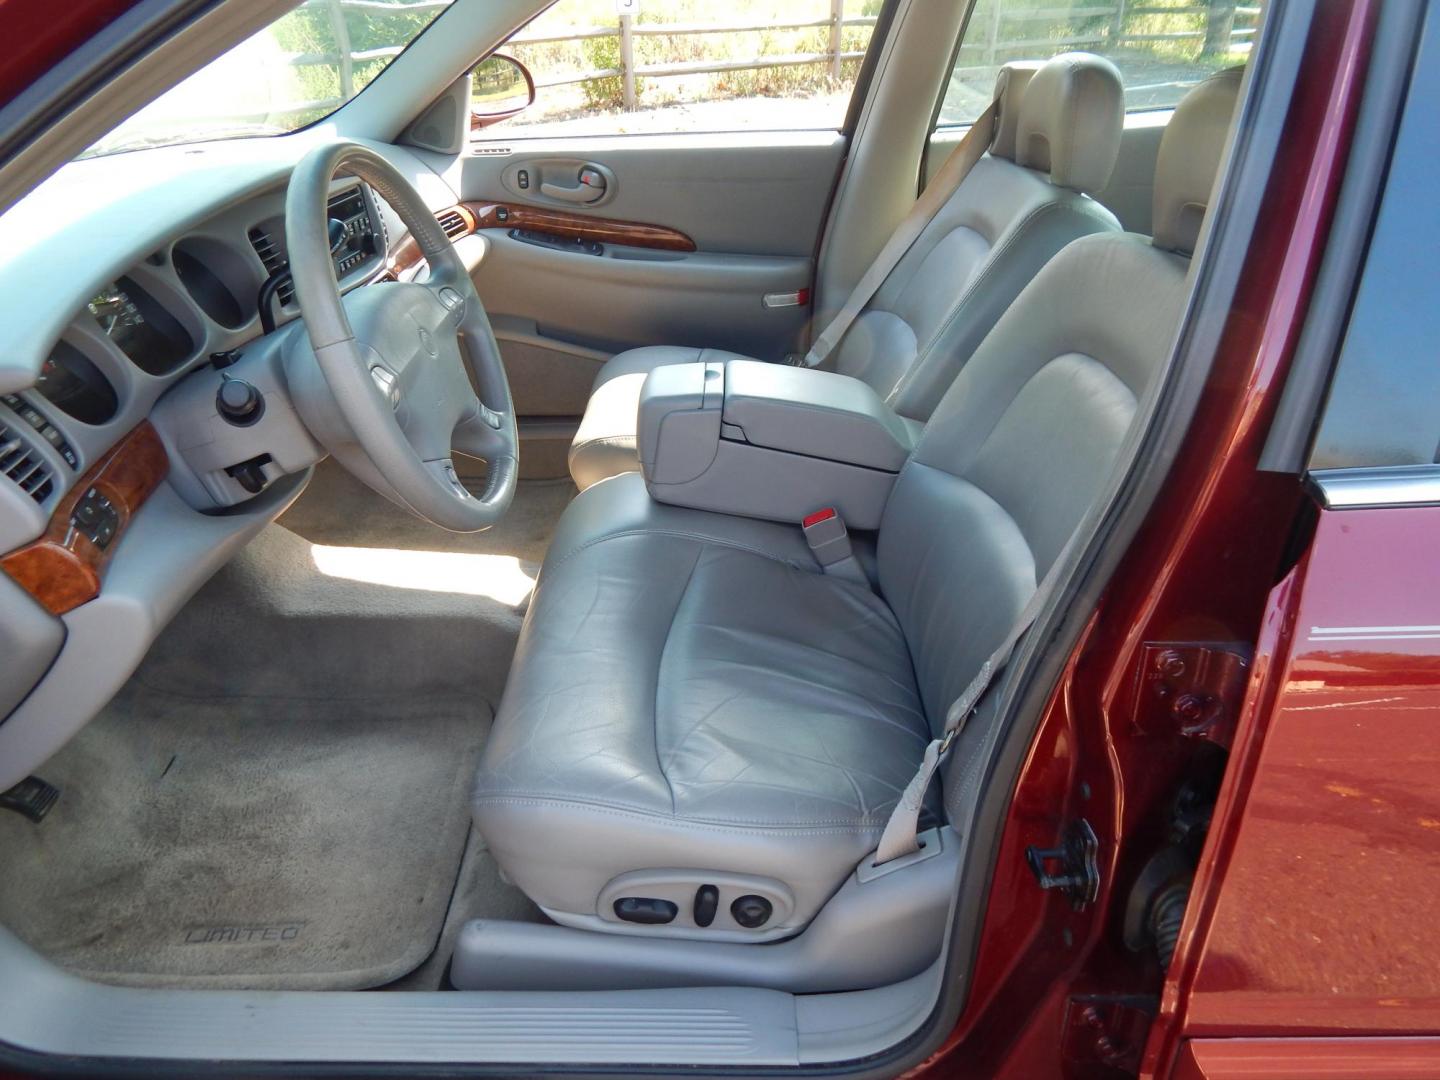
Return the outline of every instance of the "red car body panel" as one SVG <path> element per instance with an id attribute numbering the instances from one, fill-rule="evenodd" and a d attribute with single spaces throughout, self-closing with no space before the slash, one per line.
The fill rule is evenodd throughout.
<path id="1" fill-rule="evenodd" d="M 1183 1023 L 1186 1036 L 1420 1033 L 1440 1028 L 1440 968 L 1435 947 L 1440 891 L 1440 735 L 1436 722 L 1440 714 L 1440 585 L 1435 538 L 1440 532 L 1440 507 L 1328 512 L 1321 514 L 1309 554 L 1271 606 L 1278 636 L 1272 701 L 1246 718 L 1257 753 L 1243 805 L 1230 809 L 1232 840 L 1226 853 L 1211 916 L 1192 930 L 1193 967 Z M 1431 1065 L 1440 1071 L 1440 1045 L 1431 1045 Z"/>
<path id="2" fill-rule="evenodd" d="M 1103 1075 L 1109 1031 L 1077 1022 L 1076 996 L 1152 992 L 1161 977 L 1154 964 L 1115 945 L 1124 886 L 1162 833 L 1158 810 L 1197 756 L 1197 739 L 1135 726 L 1133 686 L 1147 642 L 1255 643 L 1246 701 L 1182 935 L 1154 1025 L 1110 1042 L 1114 1059 L 1163 1078 L 1440 1076 L 1440 1040 L 1414 1036 L 1440 1030 L 1440 969 L 1433 935 L 1440 892 L 1440 800 L 1431 797 L 1440 754 L 1433 716 L 1440 707 L 1440 640 L 1315 638 L 1312 627 L 1427 625 L 1440 609 L 1435 546 L 1440 510 L 1322 512 L 1308 551 L 1278 585 L 1272 580 L 1305 497 L 1294 478 L 1255 471 L 1326 237 L 1358 103 L 1378 0 L 1321 0 L 1278 162 L 1214 370 L 1174 476 L 1065 669 L 1020 777 L 1001 841 L 967 1005 L 945 1046 L 915 1072 L 929 1076 Z M 10 100 L 127 8 L 134 0 L 0 0 L 7 61 L 0 73 L 0 105 Z M 1054 845 L 1062 823 L 1081 814 L 1093 823 L 1101 843 L 1102 894 L 1084 913 L 1036 887 L 1023 858 L 1027 844 Z"/>
<path id="3" fill-rule="evenodd" d="M 1336 1038 L 1307 1040 L 1234 1038 L 1187 1041 L 1172 1076 L 1177 1080 L 1291 1080 L 1298 1076 L 1329 1080 L 1430 1080 L 1440 1077 L 1440 1038 Z"/>
<path id="4" fill-rule="evenodd" d="M 1018 785 L 996 865 L 970 998 L 955 1033 L 931 1063 L 935 1075 L 1109 1075 L 1141 1065 L 1146 1029 L 1093 1023 L 1082 1014 L 1085 996 L 1153 993 L 1161 978 L 1154 963 L 1120 948 L 1117 939 L 1128 885 L 1164 837 L 1165 804 L 1197 757 L 1196 741 L 1177 732 L 1138 729 L 1134 689 L 1147 642 L 1252 643 L 1259 634 L 1274 576 L 1306 498 L 1295 477 L 1257 472 L 1257 465 L 1301 326 L 1328 230 L 1358 104 L 1377 6 L 1372 0 L 1320 5 L 1283 142 L 1216 362 L 1170 484 L 1122 565 L 1055 693 Z M 1096 905 L 1078 915 L 1063 898 L 1038 891 L 1023 858 L 1027 845 L 1054 846 L 1063 823 L 1080 815 L 1091 821 L 1101 844 L 1101 891 Z M 1175 994 L 1168 994 L 1143 1055 L 1144 1075 L 1170 1076 L 1182 1033 Z"/>
<path id="5" fill-rule="evenodd" d="M 1201 945 L 1186 1018 L 1187 1034 L 1427 1030 L 1440 1014 L 1440 968 L 1434 947 L 1440 879 L 1440 740 L 1435 739 L 1440 707 L 1440 629 L 1433 625 L 1440 605 L 1435 539 L 1440 509 L 1327 512 L 1319 523 L 1294 616 L 1292 654 L 1276 677 L 1281 683 L 1213 919 Z"/>

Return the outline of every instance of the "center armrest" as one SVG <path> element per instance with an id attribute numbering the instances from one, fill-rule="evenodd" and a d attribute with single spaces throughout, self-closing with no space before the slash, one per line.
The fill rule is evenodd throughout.
<path id="1" fill-rule="evenodd" d="M 893 412 L 865 382 L 835 373 L 745 360 L 720 363 L 675 365 L 654 369 L 647 378 L 641 394 L 637 430 L 641 464 L 651 496 L 662 502 L 779 521 L 798 521 L 813 510 L 832 505 L 854 529 L 876 528 L 894 479 L 913 448 L 913 427 Z"/>
<path id="2" fill-rule="evenodd" d="M 740 430 L 749 444 L 895 472 L 902 467 L 912 448 L 907 427 L 866 383 L 851 377 L 825 371 L 753 361 L 733 361 L 726 364 L 723 423 Z"/>

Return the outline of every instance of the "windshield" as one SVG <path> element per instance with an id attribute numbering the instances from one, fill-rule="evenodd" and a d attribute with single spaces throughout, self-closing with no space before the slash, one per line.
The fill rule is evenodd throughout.
<path id="1" fill-rule="evenodd" d="M 451 0 L 308 0 L 225 53 L 121 124 L 80 156 L 88 157 L 157 146 L 248 136 L 285 134 L 320 120 L 358 94 L 450 4 Z"/>

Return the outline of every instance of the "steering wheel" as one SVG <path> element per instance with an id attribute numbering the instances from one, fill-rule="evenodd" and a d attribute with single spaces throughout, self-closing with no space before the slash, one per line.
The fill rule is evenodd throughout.
<path id="1" fill-rule="evenodd" d="M 465 266 L 418 193 L 385 159 L 360 144 L 343 142 L 316 147 L 297 164 L 290 179 L 285 208 L 286 241 L 294 286 L 309 341 L 286 359 L 287 375 L 299 412 L 318 439 L 359 479 L 424 519 L 451 531 L 470 532 L 490 527 L 504 514 L 513 498 L 518 470 L 518 441 L 509 386 L 493 331 Z M 385 282 L 356 289 L 341 297 L 332 255 L 327 202 L 336 173 L 355 176 L 369 184 L 392 207 L 416 241 L 430 269 L 425 282 Z M 489 469 L 484 493 L 474 496 L 460 481 L 451 457 L 455 451 L 485 461 Z"/>

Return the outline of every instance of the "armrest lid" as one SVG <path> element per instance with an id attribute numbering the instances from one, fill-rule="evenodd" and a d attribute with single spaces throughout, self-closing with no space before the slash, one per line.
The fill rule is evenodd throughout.
<path id="1" fill-rule="evenodd" d="M 759 446 L 893 472 L 900 470 L 912 448 L 912 429 L 863 381 L 835 373 L 746 360 L 734 360 L 725 365 L 723 423 L 743 430 L 746 442 Z"/>

